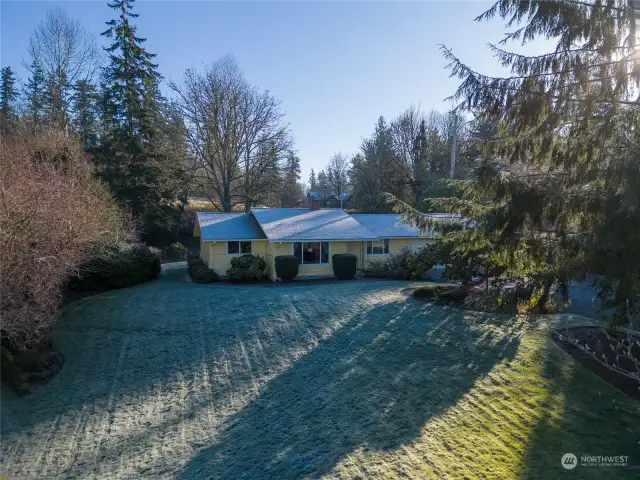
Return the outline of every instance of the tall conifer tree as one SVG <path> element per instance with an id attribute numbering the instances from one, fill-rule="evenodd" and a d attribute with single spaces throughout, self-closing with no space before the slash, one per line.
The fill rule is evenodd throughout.
<path id="1" fill-rule="evenodd" d="M 73 99 L 73 113 L 74 111 L 73 125 L 75 130 L 81 137 L 86 151 L 93 151 L 97 145 L 98 137 L 98 125 L 99 113 L 98 111 L 99 97 L 96 87 L 86 80 L 81 80 L 76 83 Z"/>
<path id="2" fill-rule="evenodd" d="M 158 90 L 161 77 L 153 60 L 155 56 L 143 47 L 145 39 L 137 36 L 135 27 L 129 21 L 139 15 L 131 12 L 135 0 L 121 0 L 108 5 L 119 13 L 118 18 L 107 22 L 108 28 L 102 35 L 113 40 L 112 44 L 106 48 L 110 62 L 104 71 L 103 121 L 105 130 L 97 157 L 101 165 L 103 178 L 109 184 L 117 199 L 128 207 L 141 224 L 144 238 L 150 243 L 159 244 L 166 243 L 174 226 L 176 211 L 175 204 L 180 194 L 180 161 L 164 147 L 161 124 L 165 121 L 163 117 L 163 102 Z"/>
<path id="3" fill-rule="evenodd" d="M 18 93 L 15 87 L 15 76 L 10 66 L 2 68 L 0 78 L 0 125 L 3 132 L 7 131 L 12 123 L 16 113 L 15 108 L 15 104 L 18 98 Z"/>
<path id="4" fill-rule="evenodd" d="M 450 64 L 452 74 L 463 81 L 453 97 L 461 102 L 459 108 L 473 112 L 479 120 L 497 126 L 497 136 L 479 150 L 482 154 L 473 180 L 450 182 L 460 192 L 457 197 L 432 200 L 425 208 L 453 211 L 473 219 L 474 228 L 454 233 L 459 248 L 483 256 L 485 261 L 501 267 L 501 280 L 516 279 L 530 283 L 532 295 L 542 305 L 555 284 L 565 292 L 569 279 L 582 279 L 586 273 L 600 273 L 599 294 L 605 306 L 615 307 L 611 325 L 626 324 L 640 313 L 640 136 L 638 89 L 640 82 L 640 59 L 637 53 L 633 2 L 613 0 L 581 1 L 499 0 L 476 20 L 502 17 L 511 31 L 500 45 L 490 45 L 499 63 L 512 73 L 502 78 L 485 75 L 473 70 L 444 46 L 443 51 Z M 557 47 L 548 53 L 534 56 L 514 53 L 504 47 L 511 41 L 527 43 L 540 38 L 554 38 Z M 395 200 L 396 207 L 418 225 L 427 226 L 429 219 Z"/>
<path id="5" fill-rule="evenodd" d="M 48 97 L 46 86 L 46 80 L 44 72 L 40 65 L 34 61 L 30 66 L 31 75 L 29 78 L 24 90 L 24 95 L 26 106 L 26 111 L 34 127 L 40 126 L 46 116 Z"/>

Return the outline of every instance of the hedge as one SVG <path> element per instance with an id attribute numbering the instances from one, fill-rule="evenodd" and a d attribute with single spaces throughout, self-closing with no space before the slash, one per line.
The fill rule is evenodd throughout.
<path id="1" fill-rule="evenodd" d="M 355 276 L 357 268 L 357 257 L 353 254 L 344 253 L 342 254 L 334 254 L 332 258 L 333 267 L 334 275 L 340 279 L 345 280 L 353 279 Z"/>
<path id="2" fill-rule="evenodd" d="M 298 274 L 299 270 L 299 265 L 300 261 L 297 256 L 289 255 L 284 255 L 280 256 L 275 256 L 275 268 L 277 276 L 283 281 L 290 281 L 294 279 Z"/>
<path id="3" fill-rule="evenodd" d="M 142 244 L 136 244 L 115 247 L 104 255 L 98 258 L 93 259 L 82 266 L 79 275 L 71 279 L 69 287 L 76 290 L 92 290 L 111 289 L 127 287 L 149 281 L 158 276 L 161 270 L 160 257 L 148 247 Z"/>

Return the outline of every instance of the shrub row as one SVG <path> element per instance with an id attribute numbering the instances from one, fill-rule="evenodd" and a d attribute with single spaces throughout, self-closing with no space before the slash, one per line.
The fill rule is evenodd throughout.
<path id="1" fill-rule="evenodd" d="M 357 268 L 357 258 L 354 254 L 334 254 L 332 258 L 332 263 L 334 275 L 341 279 L 346 280 L 354 278 Z M 291 255 L 284 255 L 275 257 L 275 263 L 276 275 L 283 281 L 288 281 L 292 280 L 298 275 L 299 269 L 299 257 Z"/>
<path id="2" fill-rule="evenodd" d="M 160 257 L 148 247 L 142 244 L 135 244 L 131 245 L 122 245 L 112 248 L 102 255 L 91 260 L 80 267 L 78 275 L 70 280 L 70 289 L 87 291 L 92 290 L 111 289 L 127 287 L 149 281 L 158 276 L 161 270 Z"/>
<path id="3" fill-rule="evenodd" d="M 227 278 L 234 282 L 243 282 L 264 280 L 267 276 L 265 259 L 248 253 L 231 259 L 231 266 L 226 272 Z M 346 280 L 354 278 L 357 267 L 357 257 L 352 254 L 334 254 L 332 259 L 334 273 L 338 278 Z M 283 281 L 293 280 L 299 273 L 299 258 L 292 255 L 285 255 L 275 257 L 275 267 L 277 276 Z M 194 281 L 200 283 L 208 283 L 218 280 L 217 274 L 206 266 L 205 262 L 198 257 L 188 258 L 188 265 L 189 273 Z"/>

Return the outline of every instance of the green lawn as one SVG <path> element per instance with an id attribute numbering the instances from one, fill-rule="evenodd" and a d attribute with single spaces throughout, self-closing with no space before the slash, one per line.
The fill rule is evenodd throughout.
<path id="1" fill-rule="evenodd" d="M 580 468 L 568 472 L 559 465 L 563 453 L 632 456 L 631 463 L 640 466 L 640 406 L 587 371 L 550 341 L 547 332 L 511 317 L 475 313 L 427 304 L 405 297 L 406 282 L 359 282 L 271 288 L 189 284 L 184 281 L 184 269 L 173 269 L 155 282 L 86 299 L 62 311 L 55 340 L 66 355 L 66 364 L 58 376 L 31 396 L 19 398 L 2 389 L 2 471 L 11 478 L 126 478 L 174 476 L 178 478 L 448 478 L 633 479 L 640 469 Z"/>

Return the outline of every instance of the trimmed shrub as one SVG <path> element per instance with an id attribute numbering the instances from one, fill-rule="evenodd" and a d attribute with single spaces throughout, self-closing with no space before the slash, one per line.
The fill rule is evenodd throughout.
<path id="1" fill-rule="evenodd" d="M 160 257 L 148 247 L 142 244 L 133 244 L 114 248 L 106 254 L 92 260 L 81 267 L 79 276 L 73 279 L 69 288 L 79 290 L 88 290 L 111 289 L 127 287 L 149 281 L 158 276 L 161 270 Z"/>
<path id="2" fill-rule="evenodd" d="M 219 277 L 216 272 L 209 268 L 201 260 L 202 264 L 196 264 L 189 266 L 188 270 L 190 275 L 192 279 L 195 283 L 210 283 L 218 281 Z"/>
<path id="3" fill-rule="evenodd" d="M 299 270 L 299 265 L 300 261 L 297 256 L 289 255 L 284 255 L 280 256 L 275 256 L 275 268 L 277 276 L 283 281 L 290 281 L 294 279 L 298 274 Z"/>
<path id="4" fill-rule="evenodd" d="M 175 262 L 185 260 L 187 257 L 188 249 L 179 242 L 175 242 L 162 250 L 162 260 L 169 262 Z"/>
<path id="5" fill-rule="evenodd" d="M 231 268 L 226 271 L 226 274 L 229 280 L 237 282 L 261 280 L 266 277 L 266 263 L 263 258 L 249 254 L 238 256 L 231 259 Z"/>
<path id="6" fill-rule="evenodd" d="M 342 280 L 348 280 L 353 279 L 356 273 L 357 267 L 357 258 L 354 254 L 345 253 L 343 254 L 334 254 L 332 257 L 332 262 L 334 274 L 337 277 Z"/>

